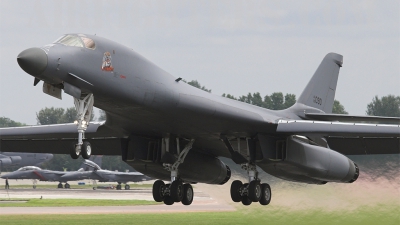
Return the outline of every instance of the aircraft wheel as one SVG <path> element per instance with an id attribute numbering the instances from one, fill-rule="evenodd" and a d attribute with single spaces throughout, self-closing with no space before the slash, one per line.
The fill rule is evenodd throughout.
<path id="1" fill-rule="evenodd" d="M 130 186 L 126 184 L 125 186 L 125 190 L 130 190 Z"/>
<path id="2" fill-rule="evenodd" d="M 117 190 L 121 190 L 121 185 L 119 183 L 116 187 Z"/>
<path id="3" fill-rule="evenodd" d="M 36 189 L 36 185 L 33 185 L 33 189 Z"/>
<path id="4" fill-rule="evenodd" d="M 189 184 L 184 184 L 183 187 L 183 195 L 182 204 L 185 205 L 190 205 L 193 201 L 194 194 L 192 186 Z"/>
<path id="5" fill-rule="evenodd" d="M 67 189 L 71 188 L 69 187 L 71 186 L 67 183 L 63 186 Z"/>
<path id="6" fill-rule="evenodd" d="M 243 205 L 247 206 L 251 204 L 252 202 L 252 200 L 247 196 L 243 196 L 241 201 Z"/>
<path id="7" fill-rule="evenodd" d="M 157 202 L 162 202 L 164 199 L 164 191 L 166 187 L 165 183 L 161 180 L 158 180 L 154 182 L 152 191 L 153 197 L 153 199 Z"/>
<path id="8" fill-rule="evenodd" d="M 271 189 L 269 185 L 269 184 L 264 183 L 266 184 L 261 184 L 261 197 L 260 201 L 259 201 L 261 205 L 268 205 L 270 203 L 272 195 Z"/>
<path id="9" fill-rule="evenodd" d="M 178 202 L 182 201 L 183 197 L 183 185 L 182 181 L 178 179 L 178 180 L 173 181 L 170 186 L 170 195 L 173 201 Z"/>
<path id="10" fill-rule="evenodd" d="M 232 200 L 235 202 L 239 202 L 243 199 L 242 198 L 240 191 L 241 187 L 242 189 L 243 183 L 241 181 L 237 180 L 236 180 L 232 182 L 230 191 Z"/>
<path id="11" fill-rule="evenodd" d="M 163 200 L 164 204 L 167 205 L 173 205 L 175 201 L 173 200 L 171 196 L 165 196 Z"/>
<path id="12" fill-rule="evenodd" d="M 73 143 L 70 153 L 71 158 L 74 159 L 78 159 L 80 154 L 79 147 L 74 143 Z"/>
<path id="13" fill-rule="evenodd" d="M 254 202 L 259 202 L 261 198 L 261 186 L 259 181 L 258 180 L 254 180 L 250 182 L 248 188 L 248 197 Z"/>
<path id="14" fill-rule="evenodd" d="M 93 187 L 93 190 L 96 190 L 96 187 Z"/>
<path id="15" fill-rule="evenodd" d="M 57 187 L 59 188 L 63 188 L 63 187 L 62 183 L 59 183 Z"/>
<path id="16" fill-rule="evenodd" d="M 85 143 L 84 141 L 81 147 L 81 154 L 84 159 L 89 159 L 91 155 L 92 152 L 91 145 L 89 142 L 85 141 Z"/>

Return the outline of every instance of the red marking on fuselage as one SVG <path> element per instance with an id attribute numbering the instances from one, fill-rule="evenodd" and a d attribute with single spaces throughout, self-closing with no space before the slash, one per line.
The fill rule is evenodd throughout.
<path id="1" fill-rule="evenodd" d="M 40 180 L 45 181 L 47 181 L 47 179 L 41 175 L 38 171 L 37 172 L 36 170 L 32 172 L 37 175 L 40 179 Z"/>
<path id="2" fill-rule="evenodd" d="M 126 79 L 126 76 L 122 75 L 120 75 L 121 80 L 122 79 Z"/>

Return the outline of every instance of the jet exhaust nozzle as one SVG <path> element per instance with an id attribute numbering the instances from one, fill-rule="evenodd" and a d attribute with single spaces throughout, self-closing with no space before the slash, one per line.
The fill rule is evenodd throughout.
<path id="1" fill-rule="evenodd" d="M 48 60 L 47 55 L 44 50 L 43 50 L 39 48 L 30 48 L 21 52 L 17 57 L 17 61 L 19 65 L 24 71 L 33 76 L 37 76 L 43 73 L 45 70 L 48 64 Z"/>

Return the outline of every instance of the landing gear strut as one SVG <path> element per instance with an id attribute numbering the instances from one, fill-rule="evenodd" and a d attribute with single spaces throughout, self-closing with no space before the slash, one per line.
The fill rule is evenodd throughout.
<path id="1" fill-rule="evenodd" d="M 78 143 L 73 145 L 70 152 L 71 158 L 76 159 L 81 155 L 85 159 L 89 159 L 92 153 L 91 146 L 88 141 L 82 141 L 85 139 L 84 134 L 88 126 L 90 121 L 93 108 L 94 98 L 93 94 L 89 94 L 82 99 L 74 98 L 74 102 L 77 113 L 77 119 L 74 123 L 77 125 L 78 135 Z"/>
<path id="2" fill-rule="evenodd" d="M 35 179 L 32 180 L 33 184 L 33 189 L 36 189 L 37 185 L 37 180 Z"/>
<path id="3" fill-rule="evenodd" d="M 270 203 L 272 194 L 271 193 L 271 187 L 267 184 L 262 184 L 260 179 L 258 177 L 258 173 L 255 162 L 256 156 L 256 146 L 254 140 L 250 138 L 245 138 L 246 143 L 247 147 L 247 157 L 243 156 L 240 149 L 242 144 L 240 142 L 244 140 L 240 138 L 236 140 L 238 144 L 237 150 L 235 151 L 227 137 L 221 134 L 221 139 L 225 144 L 232 156 L 232 160 L 236 163 L 241 165 L 242 169 L 246 170 L 248 174 L 248 183 L 243 184 L 240 180 L 236 180 L 232 182 L 230 191 L 231 197 L 234 202 L 242 202 L 243 205 L 249 205 L 253 202 L 258 202 L 262 205 L 267 205 Z"/>
<path id="4" fill-rule="evenodd" d="M 179 146 L 179 139 L 177 139 L 177 148 L 178 158 L 173 164 L 169 164 L 165 163 L 164 164 L 165 169 L 171 172 L 171 184 L 166 184 L 161 180 L 157 180 L 153 185 L 153 189 L 152 191 L 154 200 L 157 202 L 163 202 L 167 205 L 171 205 L 177 202 L 181 202 L 185 205 L 189 205 L 192 203 L 194 194 L 193 193 L 193 187 L 189 184 L 184 184 L 182 180 L 179 176 L 178 169 L 179 165 L 184 162 L 184 160 L 192 146 L 194 142 L 192 138 L 182 151 L 180 151 Z"/>

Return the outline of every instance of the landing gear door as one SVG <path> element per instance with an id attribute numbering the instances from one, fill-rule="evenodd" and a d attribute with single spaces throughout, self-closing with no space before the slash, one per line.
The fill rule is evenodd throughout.
<path id="1" fill-rule="evenodd" d="M 49 95 L 59 99 L 62 99 L 61 90 L 60 88 L 53 85 L 49 84 L 45 82 L 44 81 L 43 88 L 43 92 Z"/>

